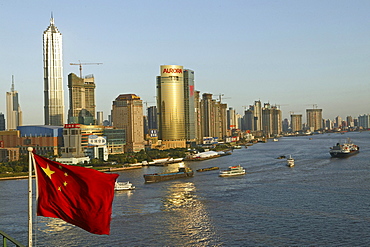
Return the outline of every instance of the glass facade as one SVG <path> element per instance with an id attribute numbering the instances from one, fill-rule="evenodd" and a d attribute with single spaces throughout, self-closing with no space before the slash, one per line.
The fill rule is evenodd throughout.
<path id="1" fill-rule="evenodd" d="M 183 66 L 175 65 L 161 65 L 161 76 L 157 76 L 157 102 L 159 126 L 159 131 L 160 139 L 165 140 L 181 140 L 186 139 L 185 122 L 184 90 Z"/>

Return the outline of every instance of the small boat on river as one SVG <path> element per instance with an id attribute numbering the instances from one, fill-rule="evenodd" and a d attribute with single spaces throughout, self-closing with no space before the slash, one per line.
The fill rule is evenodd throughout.
<path id="1" fill-rule="evenodd" d="M 346 142 L 342 144 L 338 143 L 335 146 L 331 147 L 329 152 L 331 156 L 332 157 L 343 158 L 351 156 L 355 154 L 359 153 L 359 146 L 356 145 L 352 143 L 352 142 L 348 137 L 347 142 Z"/>
<path id="2" fill-rule="evenodd" d="M 246 172 L 244 168 L 242 166 L 238 165 L 239 166 L 228 166 L 230 167 L 226 170 L 222 170 L 219 175 L 220 177 L 224 177 L 235 176 L 242 175 L 246 174 Z"/>
<path id="3" fill-rule="evenodd" d="M 287 165 L 288 167 L 292 167 L 296 164 L 294 162 L 295 160 L 290 156 L 287 160 Z"/>
<path id="4" fill-rule="evenodd" d="M 133 184 L 131 183 L 127 181 L 128 182 L 115 182 L 115 185 L 114 190 L 117 191 L 127 190 L 131 190 L 135 189 L 135 186 L 131 185 Z"/>

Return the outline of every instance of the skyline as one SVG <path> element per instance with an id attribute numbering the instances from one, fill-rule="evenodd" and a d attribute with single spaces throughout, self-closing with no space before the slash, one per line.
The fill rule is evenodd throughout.
<path id="1" fill-rule="evenodd" d="M 355 118 L 363 114 L 369 114 L 370 98 L 368 94 L 370 87 L 370 29 L 368 17 L 370 1 L 312 1 L 308 2 L 288 1 L 232 1 L 189 1 L 181 6 L 163 1 L 152 2 L 148 1 L 122 3 L 113 1 L 83 3 L 68 1 L 41 1 L 34 3 L 10 2 L 0 3 L 0 15 L 3 21 L 0 30 L 5 38 L 1 46 L 0 87 L 4 100 L 0 101 L 0 112 L 6 113 L 5 93 L 10 91 L 13 76 L 23 114 L 23 124 L 43 124 L 43 78 L 42 33 L 49 26 L 52 11 L 56 26 L 63 36 L 63 90 L 68 93 L 67 78 L 70 73 L 79 74 L 78 66 L 71 66 L 70 63 L 103 63 L 99 65 L 83 66 L 83 75 L 94 74 L 96 86 L 96 111 L 103 111 L 105 120 L 112 109 L 112 103 L 118 95 L 132 93 L 137 95 L 150 106 L 155 105 L 156 87 L 156 77 L 160 75 L 160 65 L 180 65 L 195 72 L 195 89 L 202 93 L 224 94 L 225 102 L 243 116 L 243 109 L 258 100 L 265 103 L 280 105 L 284 118 L 290 119 L 289 112 L 306 115 L 305 109 L 315 106 L 323 110 L 323 119 L 333 119 L 338 115 L 344 118 L 349 115 Z M 69 108 L 68 94 L 65 93 L 65 115 Z"/>

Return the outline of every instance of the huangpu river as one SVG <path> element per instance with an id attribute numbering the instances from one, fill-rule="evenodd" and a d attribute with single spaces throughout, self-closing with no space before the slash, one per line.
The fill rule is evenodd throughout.
<path id="1" fill-rule="evenodd" d="M 118 181 L 130 181 L 136 186 L 136 190 L 115 192 L 110 235 L 95 235 L 57 219 L 34 216 L 34 246 L 41 246 L 370 246 L 370 132 L 341 133 L 294 137 L 282 137 L 276 142 L 258 143 L 250 147 L 234 150 L 233 155 L 202 161 L 185 163 L 195 171 L 194 177 L 150 184 L 144 184 L 143 174 L 176 170 L 176 164 L 165 167 L 147 167 L 121 172 Z M 27 180 L 0 181 L 0 229 L 27 246 L 28 227 L 27 218 Z M 360 153 L 344 159 L 330 158 L 329 148 L 349 137 L 360 149 Z M 224 168 L 240 164 L 247 170 L 247 175 L 227 178 L 218 176 L 219 171 L 196 172 L 196 169 L 213 166 Z M 295 166 L 291 168 L 287 167 L 285 159 L 276 159 L 282 155 L 287 156 L 291 155 L 295 160 Z"/>

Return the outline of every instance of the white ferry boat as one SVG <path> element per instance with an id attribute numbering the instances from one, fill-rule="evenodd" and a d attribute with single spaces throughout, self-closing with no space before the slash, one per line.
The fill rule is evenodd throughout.
<path id="1" fill-rule="evenodd" d="M 127 190 L 131 190 L 135 189 L 135 186 L 131 185 L 133 184 L 131 183 L 127 181 L 128 182 L 115 182 L 115 185 L 114 190 L 117 191 Z"/>
<path id="2" fill-rule="evenodd" d="M 244 168 L 242 166 L 238 165 L 239 166 L 228 166 L 230 167 L 226 170 L 224 170 L 220 171 L 220 172 L 219 176 L 222 177 L 235 176 L 242 175 L 246 174 L 246 172 Z"/>

